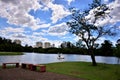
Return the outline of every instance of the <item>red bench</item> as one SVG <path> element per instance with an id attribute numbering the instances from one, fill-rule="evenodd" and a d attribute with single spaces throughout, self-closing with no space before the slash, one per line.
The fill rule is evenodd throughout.
<path id="1" fill-rule="evenodd" d="M 30 69 L 31 70 L 33 64 L 26 63 L 22 63 L 21 66 L 23 69 Z"/>
<path id="2" fill-rule="evenodd" d="M 40 72 L 46 72 L 46 66 L 44 65 L 32 65 L 32 66 L 31 70 L 34 71 L 38 68 L 37 67 L 39 68 Z"/>
<path id="3" fill-rule="evenodd" d="M 27 63 L 22 63 L 21 66 L 23 69 L 28 69 L 34 71 L 38 70 L 37 69 L 37 67 L 40 71 L 41 72 L 46 72 L 46 66 L 44 65 L 35 65 Z"/>
<path id="4" fill-rule="evenodd" d="M 19 63 L 3 63 L 2 66 L 3 69 L 5 69 L 7 64 L 15 64 L 15 67 L 18 68 L 19 67 Z"/>

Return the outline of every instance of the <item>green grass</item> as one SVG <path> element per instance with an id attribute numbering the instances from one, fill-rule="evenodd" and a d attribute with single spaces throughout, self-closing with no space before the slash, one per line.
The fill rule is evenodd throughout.
<path id="1" fill-rule="evenodd" d="M 88 80 L 120 80 L 120 65 L 103 64 L 98 64 L 98 66 L 92 66 L 91 63 L 85 62 L 61 62 L 59 63 L 55 63 L 47 64 L 47 71 L 52 72 L 63 74 L 72 76 L 82 78 Z"/>
<path id="2" fill-rule="evenodd" d="M 21 52 L 0 52 L 0 56 L 7 55 L 23 55 L 23 53 Z"/>

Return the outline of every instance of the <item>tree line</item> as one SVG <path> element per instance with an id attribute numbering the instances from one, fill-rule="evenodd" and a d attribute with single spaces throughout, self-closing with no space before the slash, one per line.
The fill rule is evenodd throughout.
<path id="1" fill-rule="evenodd" d="M 88 52 L 87 48 L 82 44 L 80 42 L 75 42 L 77 43 L 75 44 L 74 44 L 70 42 L 65 42 L 61 43 L 60 47 L 58 48 L 54 47 L 48 48 L 44 48 L 38 47 L 40 48 L 35 48 L 31 46 L 26 45 L 24 46 L 20 45 L 22 44 L 17 44 L 14 42 L 11 41 L 13 40 L 7 39 L 0 37 L 0 51 L 9 52 L 29 52 L 44 53 L 55 53 L 55 54 L 59 52 L 59 53 L 68 54 L 78 54 L 89 55 Z M 94 48 L 94 51 L 95 55 L 106 56 L 115 56 L 115 52 L 118 50 L 116 48 L 119 46 L 113 46 L 112 42 L 108 40 L 106 40 L 102 43 L 97 45 L 100 45 L 95 47 L 97 48 Z M 78 44 L 78 43 L 79 43 L 79 47 Z"/>

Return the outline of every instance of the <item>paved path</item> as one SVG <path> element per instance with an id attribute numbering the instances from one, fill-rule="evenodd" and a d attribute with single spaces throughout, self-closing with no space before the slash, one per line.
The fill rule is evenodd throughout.
<path id="1" fill-rule="evenodd" d="M 58 74 L 50 72 L 42 72 L 44 73 L 32 71 L 19 68 L 11 68 L 9 69 L 0 69 L 0 80 L 85 80 L 83 79 L 73 77 L 60 74 Z"/>

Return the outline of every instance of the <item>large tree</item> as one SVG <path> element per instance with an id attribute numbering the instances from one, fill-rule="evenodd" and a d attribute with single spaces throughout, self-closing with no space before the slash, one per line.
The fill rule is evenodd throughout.
<path id="1" fill-rule="evenodd" d="M 93 3 L 89 5 L 89 9 L 81 11 L 74 8 L 71 8 L 70 10 L 72 14 L 71 15 L 71 20 L 67 22 L 67 24 L 70 28 L 70 32 L 78 36 L 85 44 L 88 50 L 88 54 L 92 55 L 91 56 L 92 61 L 92 65 L 95 66 L 97 65 L 95 58 L 94 51 L 93 53 L 96 43 L 96 41 L 101 37 L 105 35 L 111 35 L 109 36 L 113 35 L 112 30 L 112 28 L 105 25 L 100 26 L 98 22 L 100 22 L 98 21 L 104 19 L 104 18 L 109 16 L 109 7 L 108 9 L 107 5 L 103 4 L 102 5 L 100 0 L 93 0 Z"/>

